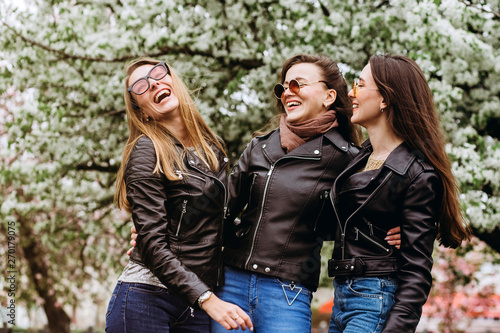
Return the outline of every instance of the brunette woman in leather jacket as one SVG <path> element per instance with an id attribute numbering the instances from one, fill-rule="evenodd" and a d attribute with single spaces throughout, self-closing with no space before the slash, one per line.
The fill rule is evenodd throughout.
<path id="1" fill-rule="evenodd" d="M 337 179 L 333 187 L 331 198 L 338 221 L 333 258 L 329 263 L 329 274 L 334 277 L 335 297 L 329 332 L 359 333 L 374 332 L 395 333 L 414 332 L 418 323 L 432 284 L 432 254 L 435 238 L 444 246 L 455 248 L 470 235 L 461 213 L 457 190 L 440 130 L 431 92 L 422 71 L 413 60 L 402 56 L 381 55 L 372 57 L 349 93 L 353 107 L 352 122 L 366 128 L 370 138 L 362 146 L 361 151 Z M 387 230 L 397 225 L 401 226 L 401 247 L 399 252 L 386 245 L 384 240 Z"/>
<path id="2" fill-rule="evenodd" d="M 281 113 L 279 127 L 269 133 L 255 138 L 249 143 L 229 177 L 229 201 L 225 223 L 224 244 L 225 283 L 215 291 L 220 298 L 238 305 L 249 314 L 257 332 L 293 332 L 302 333 L 311 331 L 311 317 L 310 300 L 317 287 L 321 264 L 320 251 L 323 241 L 334 224 L 331 219 L 333 213 L 329 200 L 329 191 L 336 177 L 356 155 L 359 149 L 352 144 L 358 142 L 359 132 L 349 121 L 352 111 L 346 84 L 335 62 L 326 57 L 307 55 L 298 55 L 287 60 L 283 67 L 280 84 L 276 85 L 275 92 Z M 223 327 L 213 321 L 211 333 L 224 332 Z M 241 220 L 234 219 L 241 214 Z"/>
<path id="3" fill-rule="evenodd" d="M 222 282 L 221 264 L 223 211 L 226 200 L 226 180 L 228 160 L 221 143 L 204 122 L 184 84 L 168 64 L 153 59 L 141 58 L 130 63 L 126 69 L 125 90 L 126 109 L 130 135 L 124 150 L 122 163 L 117 178 L 116 200 L 119 208 L 123 208 L 131 214 L 138 236 L 128 264 L 121 275 L 110 300 L 106 316 L 106 332 L 209 332 L 209 315 L 227 329 L 253 327 L 247 314 L 237 306 L 221 300 L 210 291 Z"/>

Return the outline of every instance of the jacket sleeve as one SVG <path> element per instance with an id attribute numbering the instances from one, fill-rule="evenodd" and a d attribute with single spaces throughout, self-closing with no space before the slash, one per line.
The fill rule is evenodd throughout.
<path id="1" fill-rule="evenodd" d="M 125 175 L 127 196 L 132 212 L 132 218 L 138 234 L 136 247 L 140 254 L 142 262 L 150 269 L 169 290 L 183 299 L 189 304 L 193 306 L 201 294 L 210 288 L 200 280 L 197 275 L 184 266 L 170 248 L 167 224 L 168 224 L 166 207 L 167 195 L 166 187 L 168 182 L 163 175 L 153 174 L 156 162 L 156 156 L 153 144 L 150 140 L 141 138 L 137 143 L 132 152 L 125 169 Z"/>
<path id="2" fill-rule="evenodd" d="M 225 217 L 224 228 L 224 233 L 225 237 L 233 237 L 237 228 L 241 228 L 241 221 L 237 218 L 247 203 L 249 198 L 249 189 L 250 191 L 248 180 L 248 170 L 253 143 L 253 141 L 251 141 L 244 150 L 238 161 L 233 168 L 228 178 L 228 191 L 229 199 Z"/>
<path id="3" fill-rule="evenodd" d="M 432 284 L 432 278 L 431 271 L 433 263 L 432 255 L 436 233 L 436 223 L 439 218 L 440 208 L 442 197 L 442 183 L 438 175 L 434 172 L 422 172 L 410 185 L 403 201 L 401 232 L 401 266 L 398 274 L 399 286 L 395 294 L 395 302 L 388 316 L 383 332 L 388 333 L 414 332 L 420 319 L 423 306 L 427 300 Z"/>

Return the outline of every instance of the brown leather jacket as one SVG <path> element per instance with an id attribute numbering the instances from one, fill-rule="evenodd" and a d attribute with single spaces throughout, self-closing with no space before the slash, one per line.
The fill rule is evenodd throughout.
<path id="1" fill-rule="evenodd" d="M 443 192 L 442 181 L 432 165 L 422 159 L 418 152 L 412 150 L 404 143 L 395 149 L 386 160 L 381 169 L 363 172 L 359 172 L 366 164 L 373 149 L 368 139 L 358 155 L 336 181 L 332 190 L 331 198 L 339 223 L 337 228 L 333 258 L 329 263 L 329 276 L 372 276 L 393 275 L 399 279 L 399 286 L 395 296 L 395 302 L 389 314 L 383 332 L 414 332 L 420 318 L 423 306 L 427 299 L 432 283 L 431 271 L 433 263 L 432 255 Z M 401 225 L 401 248 L 398 252 L 384 240 L 388 230 Z"/>
<path id="2" fill-rule="evenodd" d="M 127 189 L 127 197 L 132 210 L 132 218 L 138 234 L 137 245 L 131 255 L 131 259 L 142 263 L 152 271 L 167 288 L 193 306 L 201 294 L 219 284 L 222 278 L 222 234 L 223 214 L 226 197 L 227 157 L 215 148 L 219 161 L 219 170 L 215 173 L 210 170 L 194 152 L 187 151 L 184 160 L 187 172 L 178 171 L 179 179 L 171 182 L 162 174 L 154 174 L 156 155 L 152 141 L 146 137 L 141 137 L 133 149 L 126 166 L 124 175 Z M 182 153 L 182 146 L 178 144 L 179 152 Z"/>
<path id="3" fill-rule="evenodd" d="M 317 288 L 321 264 L 320 251 L 324 239 L 330 229 L 330 234 L 334 232 L 335 223 L 332 219 L 332 208 L 329 202 L 329 192 L 334 181 L 356 154 L 359 150 L 348 142 L 334 129 L 307 142 L 287 154 L 281 146 L 279 128 L 266 135 L 252 139 L 229 176 L 228 185 L 230 197 L 225 232 L 224 263 L 233 267 L 301 283 L 313 291 Z M 241 212 L 241 221 L 232 222 Z"/>

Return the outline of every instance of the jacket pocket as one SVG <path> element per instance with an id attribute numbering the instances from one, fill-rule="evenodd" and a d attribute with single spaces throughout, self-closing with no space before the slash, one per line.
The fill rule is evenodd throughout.
<path id="1" fill-rule="evenodd" d="M 177 175 L 179 180 L 184 180 L 184 176 L 192 177 L 193 178 L 203 182 L 206 182 L 206 179 L 200 176 L 191 173 L 185 172 L 180 171 L 182 170 L 175 170 L 176 175 Z"/>
<path id="2" fill-rule="evenodd" d="M 256 173 L 252 175 L 252 181 L 249 190 L 249 196 L 247 204 L 245 208 L 245 209 L 251 207 L 252 191 L 256 181 L 256 179 L 258 176 L 258 174 Z"/>
<path id="3" fill-rule="evenodd" d="M 316 231 L 318 222 L 320 218 L 325 205 L 325 202 L 329 200 L 330 192 L 331 191 L 326 190 L 321 192 L 319 197 L 321 201 L 320 206 L 319 213 L 318 213 L 314 224 L 313 231 Z"/>
<path id="4" fill-rule="evenodd" d="M 383 235 L 384 237 L 382 238 L 385 238 L 385 236 L 388 230 L 385 230 L 375 225 L 371 222 L 365 217 L 362 217 L 363 220 L 369 228 L 370 236 L 372 236 L 376 233 L 379 233 L 379 235 Z"/>
<path id="5" fill-rule="evenodd" d="M 206 179 L 200 176 L 190 173 L 185 172 L 182 174 L 195 179 L 205 183 L 206 181 Z"/>
<path id="6" fill-rule="evenodd" d="M 355 239 L 353 240 L 366 243 L 369 247 L 374 248 L 379 251 L 383 251 L 381 252 L 389 256 L 392 252 L 392 250 L 389 246 L 382 243 L 375 237 L 373 235 L 370 231 L 366 232 L 357 227 L 354 227 Z"/>
<path id="7" fill-rule="evenodd" d="M 183 219 L 183 217 L 187 210 L 187 199 L 184 199 L 182 205 L 182 209 L 178 224 L 176 234 L 176 236 L 179 236 L 180 231 Z"/>

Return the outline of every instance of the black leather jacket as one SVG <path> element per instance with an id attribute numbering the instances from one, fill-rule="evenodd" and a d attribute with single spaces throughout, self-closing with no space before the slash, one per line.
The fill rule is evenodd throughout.
<path id="1" fill-rule="evenodd" d="M 433 167 L 403 143 L 392 152 L 381 169 L 363 172 L 359 172 L 366 164 L 372 149 L 369 140 L 364 143 L 361 151 L 335 182 L 331 197 L 337 217 L 339 221 L 335 239 L 334 259 L 329 262 L 329 274 L 339 276 L 370 276 L 393 275 L 399 279 L 399 286 L 395 296 L 395 302 L 389 314 L 383 332 L 414 332 L 420 318 L 423 306 L 427 299 L 432 283 L 431 271 L 433 262 L 432 254 L 436 231 L 436 223 L 439 218 L 443 187 L 441 179 Z M 388 245 L 384 239 L 388 230 L 401 225 L 401 247 L 399 251 Z"/>
<path id="2" fill-rule="evenodd" d="M 349 143 L 334 129 L 309 141 L 286 154 L 281 146 L 279 128 L 266 135 L 255 138 L 249 143 L 229 177 L 228 186 L 230 196 L 225 235 L 224 263 L 229 266 L 301 283 L 313 291 L 317 288 L 321 263 L 320 250 L 328 228 L 334 229 L 331 219 L 332 209 L 328 199 L 329 192 L 335 179 L 359 150 Z M 234 219 L 244 209 L 240 221 Z"/>
<path id="3" fill-rule="evenodd" d="M 218 285 L 221 280 L 222 252 L 222 235 L 223 213 L 226 197 L 227 158 L 214 146 L 214 150 L 218 155 L 220 165 L 218 173 L 213 173 L 194 152 L 187 151 L 184 160 L 187 172 L 178 171 L 179 181 L 170 181 L 162 174 L 153 173 L 156 162 L 156 155 L 152 141 L 144 136 L 139 139 L 132 151 L 126 166 L 124 175 L 126 184 L 127 196 L 132 212 L 132 217 L 138 234 L 137 245 L 131 255 L 131 259 L 144 263 L 170 291 L 184 299 L 192 307 L 202 293 Z M 182 145 L 178 144 L 180 154 L 182 154 Z"/>

